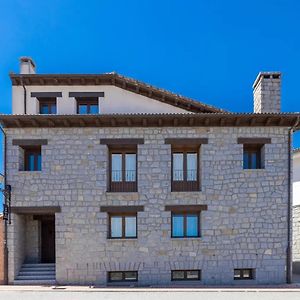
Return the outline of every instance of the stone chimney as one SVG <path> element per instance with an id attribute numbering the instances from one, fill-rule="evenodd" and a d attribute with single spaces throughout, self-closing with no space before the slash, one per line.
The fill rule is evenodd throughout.
<path id="1" fill-rule="evenodd" d="M 36 72 L 36 68 L 35 64 L 31 58 L 29 57 L 21 57 L 20 60 L 20 74 L 35 74 Z"/>
<path id="2" fill-rule="evenodd" d="M 254 107 L 254 113 L 279 113 L 281 110 L 281 72 L 260 72 L 257 77 L 253 85 Z"/>

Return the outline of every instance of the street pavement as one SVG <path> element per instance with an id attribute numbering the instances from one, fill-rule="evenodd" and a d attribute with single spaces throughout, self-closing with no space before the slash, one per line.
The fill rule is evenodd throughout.
<path id="1" fill-rule="evenodd" d="M 73 287 L 40 287 L 36 286 L 32 287 L 28 286 L 0 286 L 0 300 L 87 300 L 142 300 L 190 300 L 242 300 L 286 300 L 300 300 L 300 288 L 293 287 L 289 288 L 285 287 L 281 289 L 275 288 L 249 288 L 245 289 L 235 288 L 216 288 L 182 289 L 178 288 L 174 289 L 140 288 L 127 289 L 115 288 L 105 288 Z"/>

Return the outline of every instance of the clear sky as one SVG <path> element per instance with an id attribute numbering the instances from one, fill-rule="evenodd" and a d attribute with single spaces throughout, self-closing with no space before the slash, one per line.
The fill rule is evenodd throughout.
<path id="1" fill-rule="evenodd" d="M 36 61 L 38 73 L 98 73 L 115 71 L 128 76 L 234 112 L 252 112 L 252 84 L 259 71 L 282 71 L 282 111 L 287 112 L 300 111 L 299 91 L 300 59 L 300 1 L 296 0 L 234 0 L 184 0 L 115 0 L 111 1 L 107 0 L 53 0 L 49 1 L 17 0 L 0 0 L 0 113 L 11 113 L 11 85 L 8 75 L 9 71 L 18 72 L 18 57 L 23 56 L 30 56 Z M 294 140 L 294 147 L 300 147 L 300 136 Z"/>

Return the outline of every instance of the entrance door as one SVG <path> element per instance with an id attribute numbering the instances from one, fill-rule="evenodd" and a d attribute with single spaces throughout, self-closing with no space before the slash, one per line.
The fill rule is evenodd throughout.
<path id="1" fill-rule="evenodd" d="M 55 263 L 55 221 L 54 216 L 52 217 L 54 218 L 41 220 L 41 262 L 44 263 Z"/>

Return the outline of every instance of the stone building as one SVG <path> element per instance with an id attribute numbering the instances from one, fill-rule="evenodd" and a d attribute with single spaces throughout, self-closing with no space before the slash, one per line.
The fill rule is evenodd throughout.
<path id="1" fill-rule="evenodd" d="M 300 272 L 300 149 L 298 148 L 293 151 L 293 266 L 294 272 L 299 274 Z"/>
<path id="2" fill-rule="evenodd" d="M 8 227 L 8 276 L 10 284 L 38 283 L 153 286 L 165 285 L 220 285 L 279 284 L 290 280 L 291 268 L 291 182 L 289 162 L 291 129 L 297 129 L 300 115 L 280 113 L 280 91 L 281 73 L 260 73 L 254 83 L 254 113 L 233 113 L 112 73 L 96 75 L 48 74 L 36 74 L 34 62 L 29 58 L 22 58 L 20 74 L 11 73 L 13 115 L 1 115 L 0 120 L 5 131 L 7 155 L 6 163 L 7 175 L 6 181 L 11 187 L 11 223 Z"/>

